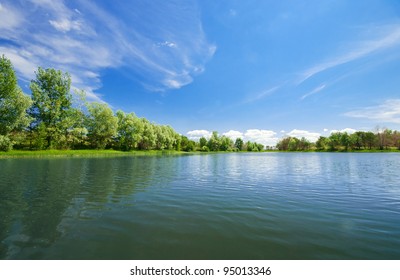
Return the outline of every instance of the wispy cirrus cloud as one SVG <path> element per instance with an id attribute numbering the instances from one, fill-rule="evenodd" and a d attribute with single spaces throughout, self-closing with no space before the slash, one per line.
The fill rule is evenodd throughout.
<path id="1" fill-rule="evenodd" d="M 93 100 L 101 101 L 101 96 L 98 92 L 101 87 L 101 72 L 109 68 L 122 69 L 128 77 L 136 80 L 147 88 L 156 91 L 164 91 L 170 89 L 178 89 L 192 82 L 194 77 L 204 71 L 206 62 L 211 58 L 216 50 L 216 46 L 208 42 L 202 27 L 197 5 L 194 1 L 186 1 L 182 4 L 175 1 L 152 1 L 146 4 L 139 1 L 122 2 L 110 9 L 101 6 L 97 3 L 86 1 L 41 0 L 17 1 L 6 0 L 1 2 L 0 11 L 0 39 L 3 40 L 0 51 L 12 60 L 20 78 L 28 81 L 34 77 L 34 71 L 38 66 L 55 68 L 70 72 L 75 87 L 85 89 Z"/>
<path id="2" fill-rule="evenodd" d="M 323 90 L 326 86 L 324 83 L 323 85 L 319 86 L 311 91 L 305 94 L 301 97 L 301 100 L 303 100 L 308 97 L 317 93 Z"/>
<path id="3" fill-rule="evenodd" d="M 383 50 L 399 44 L 400 44 L 400 24 L 394 24 L 392 25 L 388 25 L 378 26 L 373 29 L 374 32 L 370 32 L 373 30 L 368 29 L 368 33 L 376 34 L 373 38 L 369 38 L 358 42 L 353 43 L 347 47 L 348 51 L 309 68 L 302 72 L 297 84 L 300 84 L 310 78 L 319 73 L 334 67 L 362 58 L 375 52 Z"/>
<path id="4" fill-rule="evenodd" d="M 378 123 L 391 123 L 400 124 L 400 99 L 390 99 L 385 101 L 379 105 L 366 107 L 362 108 L 352 111 L 346 112 L 344 115 L 348 117 L 357 118 L 362 118 L 374 121 Z"/>

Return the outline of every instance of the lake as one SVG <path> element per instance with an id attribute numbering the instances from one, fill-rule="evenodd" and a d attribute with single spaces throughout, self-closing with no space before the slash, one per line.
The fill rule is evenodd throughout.
<path id="1" fill-rule="evenodd" d="M 400 259 L 400 153 L 220 153 L 179 156 L 162 156 L 92 158 L 0 159 L 0 259 Z"/>

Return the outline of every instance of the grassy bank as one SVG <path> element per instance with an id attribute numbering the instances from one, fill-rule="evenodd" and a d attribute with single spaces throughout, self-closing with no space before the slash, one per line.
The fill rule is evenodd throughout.
<path id="1" fill-rule="evenodd" d="M 141 156 L 154 156 L 173 155 L 206 154 L 229 153 L 254 153 L 252 152 L 243 151 L 237 152 L 203 152 L 197 151 L 193 152 L 173 151 L 161 151 L 157 150 L 141 151 L 127 151 L 129 152 L 114 150 L 47 150 L 33 151 L 14 150 L 7 152 L 0 152 L 0 159 L 9 158 L 42 158 L 55 157 L 53 158 L 62 157 L 118 157 Z M 400 152 L 398 149 L 377 150 L 373 149 L 374 150 L 357 150 L 325 151 L 326 150 L 319 151 L 315 150 L 297 151 L 289 151 L 267 150 L 261 152 L 268 153 L 377 153 Z"/>
<path id="2" fill-rule="evenodd" d="M 114 150 L 51 150 L 29 151 L 13 150 L 8 152 L 0 152 L 0 159 L 5 158 L 36 158 L 59 157 L 110 157 L 149 156 L 175 155 L 189 154 L 185 152 L 171 151 L 131 151 L 127 152 Z"/>

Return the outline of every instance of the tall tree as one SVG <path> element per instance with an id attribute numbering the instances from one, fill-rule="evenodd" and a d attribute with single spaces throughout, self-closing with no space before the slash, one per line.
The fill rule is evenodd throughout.
<path id="1" fill-rule="evenodd" d="M 240 138 L 236 138 L 234 146 L 235 146 L 238 151 L 241 151 L 243 149 L 244 141 Z"/>
<path id="2" fill-rule="evenodd" d="M 30 97 L 24 94 L 18 84 L 16 75 L 12 65 L 11 61 L 3 55 L 0 58 L 0 150 L 10 150 L 12 147 L 12 142 L 10 138 L 10 133 L 21 130 L 29 124 L 30 120 L 26 112 L 31 105 L 31 101 Z"/>
<path id="3" fill-rule="evenodd" d="M 118 124 L 118 118 L 114 116 L 113 112 L 107 104 L 94 102 L 89 104 L 88 107 L 89 115 L 87 121 L 88 136 L 93 147 L 97 149 L 104 149 L 112 140 L 117 134 Z"/>
<path id="4" fill-rule="evenodd" d="M 31 127 L 35 130 L 42 123 L 44 124 L 47 143 L 45 148 L 50 148 L 53 146 L 57 146 L 56 139 L 62 135 L 64 135 L 66 129 L 65 122 L 69 114 L 68 111 L 71 107 L 72 103 L 72 96 L 70 92 L 71 78 L 68 73 L 64 73 L 59 70 L 51 69 L 44 69 L 39 67 L 36 73 L 36 79 L 31 81 L 30 87 L 32 94 L 33 104 L 30 111 L 31 115 L 35 120 Z"/>

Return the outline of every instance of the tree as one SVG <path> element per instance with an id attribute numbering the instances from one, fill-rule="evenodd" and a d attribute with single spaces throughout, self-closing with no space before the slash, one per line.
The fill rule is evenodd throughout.
<path id="1" fill-rule="evenodd" d="M 222 136 L 220 139 L 220 145 L 219 150 L 224 151 L 231 151 L 233 146 L 233 141 L 229 138 L 225 136 Z"/>
<path id="2" fill-rule="evenodd" d="M 92 147 L 99 149 L 103 149 L 111 142 L 113 137 L 117 135 L 118 123 L 118 118 L 114 116 L 112 111 L 107 104 L 94 102 L 88 105 L 89 116 L 87 122 L 88 136 L 90 140 Z"/>
<path id="3" fill-rule="evenodd" d="M 143 123 L 139 119 L 134 113 L 127 114 L 120 110 L 116 113 L 118 120 L 118 138 L 117 136 L 119 147 L 120 149 L 129 151 L 138 147 L 139 142 L 141 141 L 144 128 Z"/>
<path id="4" fill-rule="evenodd" d="M 234 145 L 238 151 L 241 151 L 243 148 L 244 143 L 242 139 L 241 138 L 237 138 L 235 141 L 235 144 Z"/>
<path id="5" fill-rule="evenodd" d="M 219 151 L 220 145 L 220 139 L 217 131 L 213 131 L 212 135 L 209 140 L 207 144 L 207 145 L 211 152 L 212 151 Z"/>
<path id="6" fill-rule="evenodd" d="M 335 150 L 339 149 L 341 142 L 341 138 L 342 133 L 340 132 L 334 132 L 336 133 L 332 133 L 329 137 L 329 150 Z"/>
<path id="7" fill-rule="evenodd" d="M 150 150 L 155 148 L 156 144 L 157 136 L 155 132 L 155 127 L 151 122 L 144 118 L 141 118 L 140 120 L 142 124 L 141 125 L 143 126 L 143 130 L 141 140 L 139 143 L 139 149 L 144 150 Z"/>
<path id="8" fill-rule="evenodd" d="M 329 138 L 322 136 L 320 136 L 315 145 L 316 145 L 317 150 L 327 150 L 329 146 Z"/>
<path id="9" fill-rule="evenodd" d="M 365 132 L 359 131 L 356 132 L 350 135 L 349 136 L 350 145 L 354 148 L 360 150 L 362 146 L 362 141 L 364 133 Z"/>
<path id="10" fill-rule="evenodd" d="M 187 152 L 194 151 L 195 147 L 195 143 L 194 141 L 189 139 L 185 136 L 181 136 L 181 150 Z"/>
<path id="11" fill-rule="evenodd" d="M 30 121 L 30 119 L 26 112 L 31 105 L 31 101 L 30 97 L 24 94 L 18 84 L 16 75 L 10 60 L 3 55 L 0 59 L 0 150 L 4 150 L 6 151 L 12 149 L 13 143 L 10 137 L 10 133 L 20 131 L 28 125 Z"/>
<path id="12" fill-rule="evenodd" d="M 205 137 L 201 137 L 199 140 L 199 145 L 202 150 L 204 146 L 207 146 L 207 139 Z"/>
<path id="13" fill-rule="evenodd" d="M 376 135 L 372 132 L 365 132 L 367 133 L 363 134 L 363 138 L 362 140 L 364 148 L 367 148 L 371 150 L 374 145 L 376 141 Z"/>
<path id="14" fill-rule="evenodd" d="M 46 139 L 47 141 L 46 148 L 50 148 L 59 144 L 56 140 L 59 137 L 66 134 L 67 126 L 65 122 L 68 115 L 68 110 L 71 109 L 72 101 L 72 96 L 70 92 L 71 78 L 68 73 L 64 73 L 59 70 L 51 69 L 44 69 L 39 67 L 36 73 L 36 79 L 31 81 L 30 86 L 32 93 L 33 104 L 30 110 L 31 116 L 35 119 L 31 129 L 35 130 L 42 122 L 46 129 Z"/>

